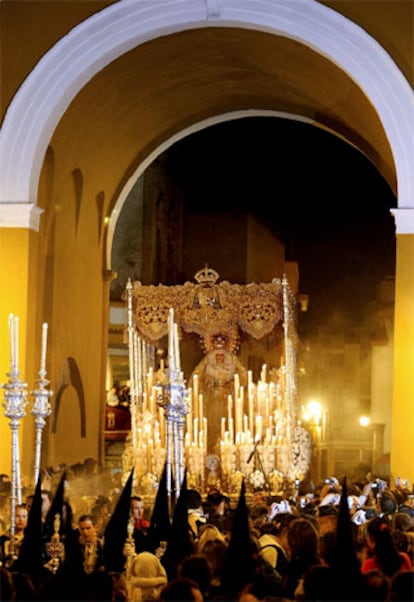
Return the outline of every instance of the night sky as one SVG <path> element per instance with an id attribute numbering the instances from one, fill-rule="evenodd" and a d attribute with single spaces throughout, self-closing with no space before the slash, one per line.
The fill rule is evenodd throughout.
<path id="1" fill-rule="evenodd" d="M 307 124 L 276 118 L 247 118 L 214 126 L 187 137 L 170 149 L 167 170 L 183 189 L 187 201 L 194 208 L 194 202 L 205 210 L 249 211 L 273 230 L 285 244 L 286 258 L 299 262 L 300 292 L 310 295 L 309 310 L 301 319 L 302 331 L 310 334 L 332 319 L 363 321 L 375 296 L 377 286 L 383 278 L 395 273 L 395 226 L 389 209 L 396 206 L 396 199 L 380 174 L 364 155 L 331 134 Z"/>

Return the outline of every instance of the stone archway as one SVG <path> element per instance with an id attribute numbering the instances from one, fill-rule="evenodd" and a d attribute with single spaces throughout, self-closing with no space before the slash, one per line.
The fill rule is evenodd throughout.
<path id="1" fill-rule="evenodd" d="M 187 2 L 177 1 L 166 4 L 162 2 L 153 2 L 150 6 L 139 3 L 119 2 L 96 14 L 77 26 L 45 55 L 24 82 L 9 107 L 0 134 L 0 176 L 2 187 L 0 201 L 4 206 L 4 225 L 14 222 L 36 229 L 38 217 L 35 210 L 39 174 L 48 143 L 59 120 L 76 94 L 99 70 L 130 49 L 149 40 L 179 31 L 207 27 L 227 27 L 252 28 L 275 35 L 293 38 L 328 57 L 353 78 L 376 108 L 393 152 L 398 183 L 398 207 L 414 207 L 414 176 L 410 168 L 414 150 L 414 95 L 407 82 L 389 56 L 372 38 L 356 25 L 329 8 L 304 0 L 294 3 L 265 0 L 259 4 L 250 0 L 209 2 L 202 0 Z"/>

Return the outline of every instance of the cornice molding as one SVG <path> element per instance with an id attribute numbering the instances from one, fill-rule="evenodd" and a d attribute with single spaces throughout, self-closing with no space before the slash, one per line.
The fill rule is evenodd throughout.
<path id="1" fill-rule="evenodd" d="M 11 203 L 0 203 L 0 228 L 26 228 L 38 232 L 40 224 L 40 217 L 44 210 L 31 203 L 18 203 L 15 202 Z"/>
<path id="2" fill-rule="evenodd" d="M 414 208 L 399 208 L 397 209 L 391 209 L 391 213 L 394 217 L 396 228 L 396 234 L 414 234 Z"/>

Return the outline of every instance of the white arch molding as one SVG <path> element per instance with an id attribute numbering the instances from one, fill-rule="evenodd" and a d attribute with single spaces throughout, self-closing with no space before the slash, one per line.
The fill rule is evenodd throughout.
<path id="1" fill-rule="evenodd" d="M 391 147 L 396 167 L 398 190 L 397 224 L 404 223 L 405 232 L 414 233 L 414 171 L 412 167 L 414 152 L 414 92 L 393 61 L 380 45 L 356 24 L 329 8 L 312 0 L 180 0 L 141 2 L 134 0 L 121 0 L 89 18 L 77 26 L 46 53 L 20 87 L 7 111 L 0 134 L 0 226 L 38 227 L 39 213 L 36 196 L 40 172 L 46 150 L 58 122 L 77 93 L 93 76 L 111 62 L 129 50 L 152 39 L 185 30 L 207 27 L 236 27 L 257 30 L 294 39 L 323 55 L 336 64 L 356 82 L 376 109 Z"/>

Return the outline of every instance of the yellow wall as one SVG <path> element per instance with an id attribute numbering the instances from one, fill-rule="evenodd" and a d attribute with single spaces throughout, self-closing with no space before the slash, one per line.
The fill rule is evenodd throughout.
<path id="1" fill-rule="evenodd" d="M 36 308 L 36 292 L 33 288 L 33 282 L 36 278 L 36 234 L 26 229 L 20 228 L 1 228 L 0 233 L 0 254 L 2 267 L 0 282 L 0 339 L 2 343 L 0 347 L 0 382 L 5 385 L 9 380 L 7 375 L 10 369 L 10 341 L 8 320 L 10 313 L 18 317 L 19 347 L 19 353 L 18 366 L 20 374 L 20 379 L 28 384 L 27 393 L 26 417 L 20 420 L 19 427 L 20 453 L 23 459 L 22 465 L 27 474 L 30 462 L 25 460 L 30 458 L 32 441 L 32 419 L 30 415 L 30 409 L 33 399 L 29 393 L 34 387 L 36 375 L 34 373 L 34 339 L 33 318 Z M 11 431 L 8 418 L 4 416 L 4 407 L 0 413 L 0 472 L 11 473 Z M 1 394 L 3 404 L 5 400 L 3 390 Z"/>
<path id="2" fill-rule="evenodd" d="M 394 379 L 391 448 L 391 473 L 393 477 L 409 478 L 411 486 L 414 481 L 414 438 L 413 434 L 414 416 L 414 234 L 397 235 L 396 289 L 395 302 Z"/>

